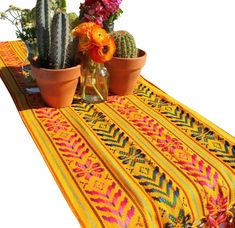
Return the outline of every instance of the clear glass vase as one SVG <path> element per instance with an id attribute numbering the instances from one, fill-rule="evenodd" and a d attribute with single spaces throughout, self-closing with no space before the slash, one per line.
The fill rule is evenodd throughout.
<path id="1" fill-rule="evenodd" d="M 107 100 L 108 96 L 108 79 L 109 75 L 107 70 L 102 63 L 98 63 L 92 60 L 87 56 L 86 56 L 82 64 L 81 85 L 81 96 L 83 100 L 89 103 L 99 103 Z"/>

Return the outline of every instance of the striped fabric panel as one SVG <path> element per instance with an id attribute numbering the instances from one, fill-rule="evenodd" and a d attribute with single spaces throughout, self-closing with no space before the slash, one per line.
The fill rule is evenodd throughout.
<path id="1" fill-rule="evenodd" d="M 95 105 L 83 103 L 77 91 L 71 107 L 60 109 L 49 108 L 44 103 L 39 94 L 28 94 L 26 88 L 35 86 L 35 82 L 29 81 L 22 73 L 21 66 L 26 54 L 23 43 L 17 41 L 0 43 L 0 55 L 1 77 L 12 96 L 18 109 L 20 115 L 68 203 L 82 227 L 198 227 L 217 227 L 221 224 L 230 227 L 234 227 L 235 199 L 235 139 L 215 125 L 168 95 L 141 77 L 132 96 L 110 96 L 107 102 Z"/>

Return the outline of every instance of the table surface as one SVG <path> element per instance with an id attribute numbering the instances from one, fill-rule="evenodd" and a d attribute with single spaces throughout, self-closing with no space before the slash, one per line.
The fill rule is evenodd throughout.
<path id="1" fill-rule="evenodd" d="M 122 6 L 124 13 L 118 22 L 116 27 L 129 29 L 137 35 L 139 46 L 148 48 L 148 63 L 143 70 L 143 74 L 149 80 L 182 102 L 200 113 L 235 137 L 235 108 L 233 104 L 234 96 L 233 88 L 234 68 L 235 33 L 232 29 L 234 22 L 234 1 L 212 1 L 200 1 L 196 3 L 188 1 L 151 1 L 151 5 L 156 2 L 157 7 L 150 7 L 139 3 L 132 1 L 123 1 Z M 1 155 L 0 164 L 0 178 L 1 182 L 0 193 L 0 227 L 9 228 L 18 226 L 26 228 L 37 227 L 64 227 L 68 228 L 79 227 L 75 218 L 60 192 L 35 145 L 24 125 L 6 88 L 0 79 L 0 151 Z M 139 29 L 139 23 L 137 15 L 141 10 L 143 17 L 138 18 L 158 22 L 153 26 L 157 32 L 157 36 L 148 37 L 148 43 L 143 35 L 151 28 L 151 23 L 145 24 L 145 28 Z M 12 39 L 15 34 L 13 27 L 6 23 L 6 27 L 1 27 L 2 31 L 7 31 L 0 35 L 0 41 Z M 35 3 L 15 0 L 1 1 L 1 10 L 6 9 L 10 3 L 20 6 L 27 7 Z M 172 77 L 177 77 L 182 83 L 171 82 Z M 197 78 L 192 87 L 188 77 Z M 78 8 L 77 2 L 70 9 Z M 12 182 L 12 178 L 17 181 L 17 186 Z M 191 91 L 199 89 L 197 94 Z M 11 145 L 11 149 L 9 153 L 9 145 Z M 18 151 L 22 152 L 19 157 Z M 19 189 L 16 194 L 15 188 Z M 70 6 L 72 1 L 68 0 Z M 210 84 L 214 77 L 214 82 Z M 200 81 L 204 84 L 200 86 Z M 6 123 L 6 119 L 11 120 Z M 30 175 L 27 170 L 31 170 Z"/>
<path id="2" fill-rule="evenodd" d="M 1 79 L 0 82 L 0 100 L 1 104 L 0 113 L 0 123 L 1 129 L 0 134 L 1 152 L 2 158 L 0 162 L 0 179 L 2 180 L 3 186 L 0 190 L 0 210 L 3 217 L 0 221 L 0 227 L 13 227 L 15 223 L 11 218 L 13 213 L 18 222 L 18 223 L 25 227 L 53 227 L 80 227 L 75 217 L 68 206 L 55 182 L 45 164 L 32 139 L 20 118 L 14 103 Z M 12 182 L 12 178 L 17 181 Z M 37 221 L 36 226 L 34 225 L 35 221 Z"/>
<path id="3" fill-rule="evenodd" d="M 61 227 L 78 227 L 78 223 L 63 198 L 48 169 L 46 169 L 45 164 L 29 134 L 23 124 L 18 114 L 14 104 L 1 80 L 0 87 L 0 95 L 2 104 L 1 106 L 6 108 L 1 110 L 0 120 L 2 121 L 1 136 L 1 145 L 3 157 L 1 160 L 1 179 L 5 185 L 1 190 L 1 196 L 0 201 L 3 202 L 1 209 L 3 212 L 4 218 L 0 224 L 8 224 L 8 227 L 11 227 L 11 218 L 12 213 L 17 214 L 17 217 L 24 227 L 30 227 L 38 217 L 40 214 L 40 222 L 36 224 L 39 227 L 43 226 L 46 227 L 50 224 L 55 227 L 57 223 Z M 15 179 L 17 180 L 13 182 L 9 180 Z M 3 121 L 9 119 L 12 121 Z M 45 185 L 45 189 L 41 187 Z M 33 150 L 37 153 L 32 153 Z M 18 212 L 23 212 L 22 214 Z"/>

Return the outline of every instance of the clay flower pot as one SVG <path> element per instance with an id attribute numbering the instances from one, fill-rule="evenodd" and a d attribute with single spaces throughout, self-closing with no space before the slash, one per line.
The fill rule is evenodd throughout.
<path id="1" fill-rule="evenodd" d="M 50 107 L 59 108 L 70 106 L 73 100 L 73 97 L 75 93 L 79 78 L 81 74 L 81 64 L 70 68 L 60 69 L 51 69 L 41 68 L 36 65 L 32 63 L 31 68 L 33 76 L 35 76 L 41 95 L 43 99 Z"/>
<path id="2" fill-rule="evenodd" d="M 146 60 L 146 52 L 140 49 L 139 50 L 139 57 L 135 58 L 124 58 L 114 57 L 109 61 L 105 63 L 106 68 L 107 68 L 110 75 L 109 84 L 109 89 L 112 94 L 123 95 L 127 95 L 132 94 L 136 84 L 142 68 L 145 64 Z"/>

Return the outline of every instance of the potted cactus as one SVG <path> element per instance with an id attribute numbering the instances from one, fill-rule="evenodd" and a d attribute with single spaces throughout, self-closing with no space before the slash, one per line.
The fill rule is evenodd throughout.
<path id="1" fill-rule="evenodd" d="M 105 63 L 106 68 L 107 68 L 110 75 L 109 85 L 109 89 L 111 93 L 119 95 L 127 95 L 132 94 L 135 86 L 137 82 L 140 72 L 146 61 L 146 53 L 142 50 L 136 48 L 136 44 L 133 36 L 129 32 L 125 31 L 116 31 L 110 34 L 114 39 L 116 46 L 116 51 L 113 58 L 108 62 Z"/>
<path id="2" fill-rule="evenodd" d="M 38 56 L 32 64 L 32 73 L 36 80 L 42 97 L 47 104 L 52 107 L 59 108 L 69 106 L 72 102 L 73 97 L 78 83 L 78 79 L 80 75 L 80 65 L 76 60 L 76 53 L 77 45 L 76 38 L 72 38 L 70 35 L 69 20 L 68 15 L 66 12 L 66 0 L 57 1 L 58 7 L 55 12 L 50 5 L 50 0 L 37 0 L 36 7 L 36 32 L 38 51 Z M 54 12 L 53 18 L 50 17 Z"/>

